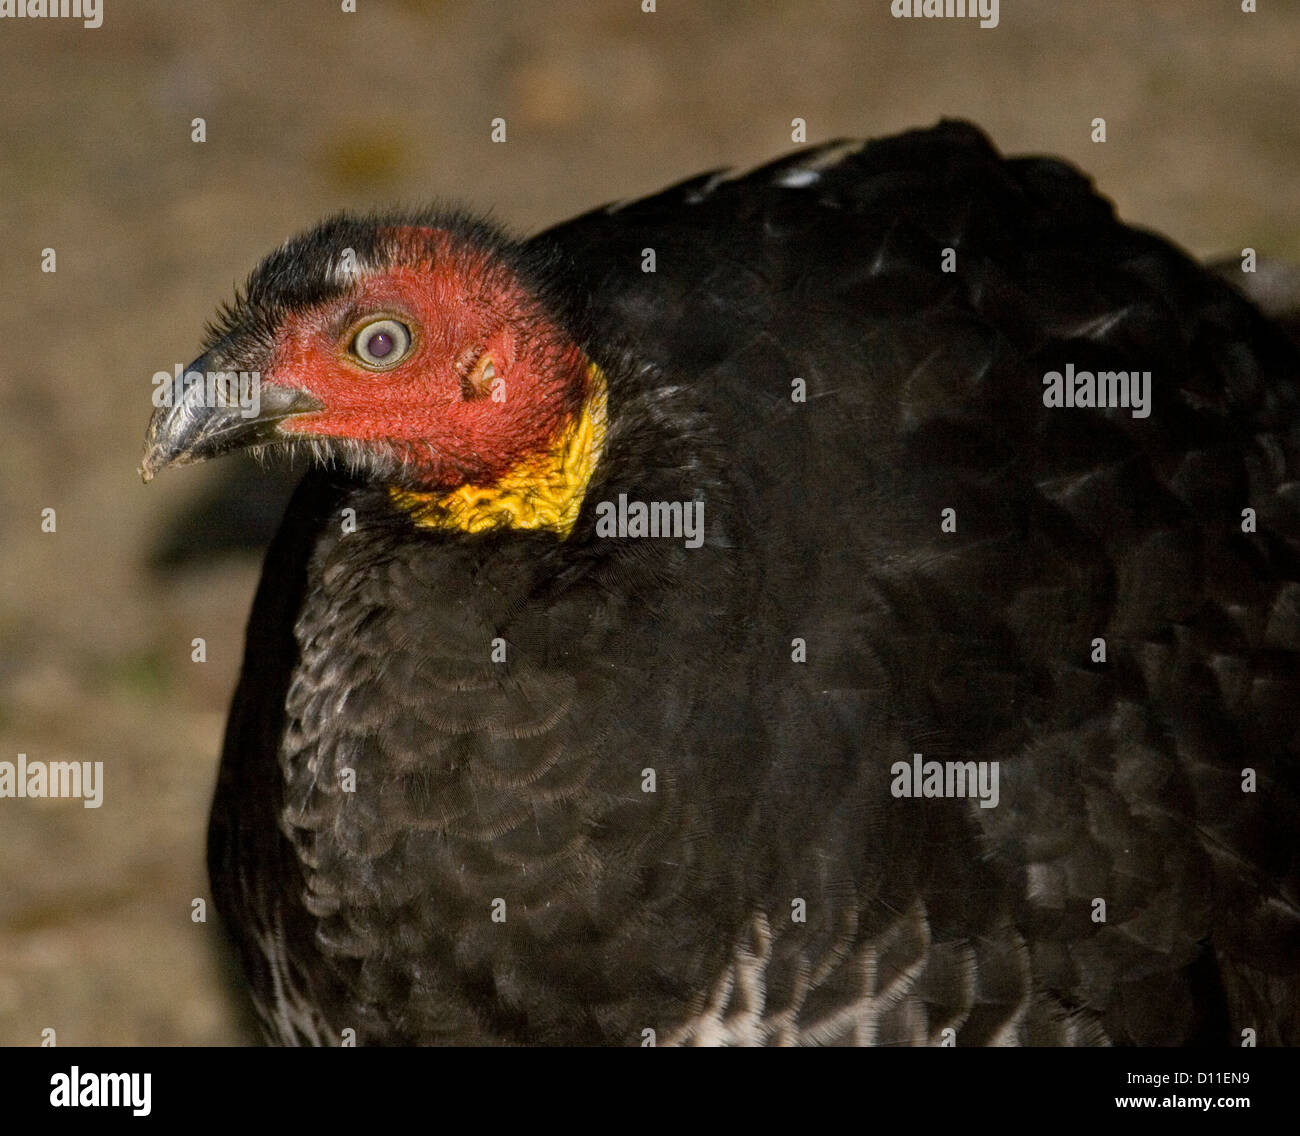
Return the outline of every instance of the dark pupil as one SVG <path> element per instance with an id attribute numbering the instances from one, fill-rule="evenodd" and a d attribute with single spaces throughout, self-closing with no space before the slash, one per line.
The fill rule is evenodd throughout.
<path id="1" fill-rule="evenodd" d="M 367 340 L 367 351 L 373 357 L 382 359 L 392 352 L 395 346 L 393 338 L 389 333 L 381 331 L 373 334 Z"/>

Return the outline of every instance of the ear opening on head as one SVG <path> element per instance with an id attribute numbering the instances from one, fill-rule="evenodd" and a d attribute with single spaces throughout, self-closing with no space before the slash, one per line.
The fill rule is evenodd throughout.
<path id="1" fill-rule="evenodd" d="M 461 392 L 463 401 L 476 401 L 490 396 L 496 375 L 495 361 L 490 352 L 482 349 L 461 377 Z"/>

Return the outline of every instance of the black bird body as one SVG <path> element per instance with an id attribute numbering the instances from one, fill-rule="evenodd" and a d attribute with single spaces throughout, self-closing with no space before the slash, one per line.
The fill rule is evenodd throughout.
<path id="1" fill-rule="evenodd" d="M 550 310 L 608 378 L 608 431 L 573 531 L 438 532 L 419 525 L 378 477 L 327 467 L 308 473 L 267 556 L 226 739 L 208 849 L 215 898 L 239 948 L 268 1038 L 285 1043 L 460 1043 L 1239 1044 L 1247 1028 L 1268 1044 L 1300 1038 L 1297 866 L 1300 669 L 1300 354 L 1266 317 L 1163 240 L 1121 225 L 1080 174 L 1053 160 L 1003 160 L 973 128 L 949 122 L 932 131 L 795 155 L 739 178 L 700 177 L 653 198 L 576 218 L 510 254 L 546 267 Z M 1065 368 L 1151 372 L 1150 411 L 1044 406 L 1043 374 Z M 599 536 L 597 505 L 627 500 L 703 503 L 703 541 Z M 999 763 L 998 799 L 896 796 L 896 764 L 923 760 Z"/>

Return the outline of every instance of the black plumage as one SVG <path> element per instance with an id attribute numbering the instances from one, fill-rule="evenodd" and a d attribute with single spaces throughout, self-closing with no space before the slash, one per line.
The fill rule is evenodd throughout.
<path id="1" fill-rule="evenodd" d="M 609 430 L 574 531 L 429 532 L 393 503 L 391 462 L 367 463 L 364 444 L 320 449 L 265 560 L 222 760 L 208 847 L 215 898 L 239 948 L 268 1038 L 287 1043 L 466 1043 L 1240 1044 L 1247 1028 L 1264 1044 L 1300 1041 L 1300 897 L 1297 892 L 1300 659 L 1300 354 L 1273 322 L 1163 239 L 1121 224 L 1080 173 L 1052 159 L 1002 159 L 973 127 L 951 123 L 890 139 L 804 151 L 742 176 L 706 175 L 647 199 L 587 214 L 523 243 L 439 214 L 337 220 L 269 258 L 209 344 L 225 366 L 255 365 L 284 313 L 347 291 L 331 268 L 344 243 L 378 273 L 395 253 L 366 234 L 400 220 L 442 228 L 513 267 L 608 379 Z M 1151 411 L 1044 407 L 1043 374 L 1066 367 L 1151 371 Z M 705 503 L 703 544 L 597 536 L 595 506 L 618 498 Z M 891 767 L 920 753 L 926 760 L 1000 762 L 1000 800 L 895 797 Z"/>

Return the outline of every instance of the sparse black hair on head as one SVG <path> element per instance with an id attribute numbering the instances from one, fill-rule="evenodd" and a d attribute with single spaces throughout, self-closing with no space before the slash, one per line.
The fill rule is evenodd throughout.
<path id="1" fill-rule="evenodd" d="M 302 311 L 345 295 L 350 285 L 342 266 L 345 250 L 351 249 L 360 276 L 396 267 L 411 255 L 411 242 L 394 240 L 390 234 L 399 229 L 427 229 L 450 237 L 452 241 L 505 264 L 540 302 L 562 319 L 572 313 L 572 305 L 559 302 L 565 295 L 555 254 L 518 239 L 490 221 L 456 208 L 434 206 L 419 210 L 394 210 L 362 214 L 342 211 L 285 242 L 259 262 L 231 303 L 223 304 L 206 330 L 203 352 L 214 352 L 223 365 L 265 371 L 277 328 L 289 312 Z M 432 243 L 420 255 L 436 256 Z"/>

